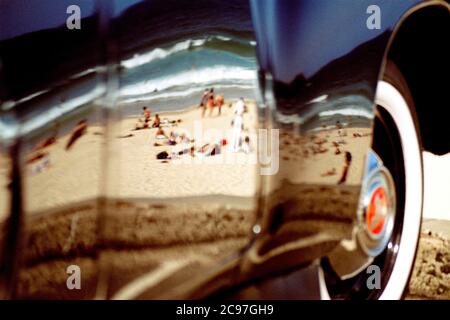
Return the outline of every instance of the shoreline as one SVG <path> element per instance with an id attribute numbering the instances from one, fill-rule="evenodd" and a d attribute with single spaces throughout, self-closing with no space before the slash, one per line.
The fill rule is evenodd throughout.
<path id="1" fill-rule="evenodd" d="M 149 107 L 152 113 L 152 117 L 155 114 L 160 114 L 164 115 L 171 114 L 177 115 L 194 111 L 192 110 L 200 109 L 200 104 L 189 105 L 183 108 L 178 109 L 162 110 L 155 110 L 151 107 L 151 103 L 149 103 L 145 100 L 141 100 L 143 101 L 135 102 L 118 104 L 117 108 L 119 113 L 122 115 L 121 119 L 126 119 L 138 117 L 142 116 L 142 107 L 146 106 Z M 229 104 L 234 104 L 239 98 L 229 98 L 231 99 L 226 99 L 224 104 L 223 109 L 228 108 Z M 136 109 L 140 107 L 140 111 L 136 113 L 131 113 L 121 112 L 125 109 Z M 256 99 L 250 98 L 248 99 L 244 99 L 245 103 L 256 104 Z"/>

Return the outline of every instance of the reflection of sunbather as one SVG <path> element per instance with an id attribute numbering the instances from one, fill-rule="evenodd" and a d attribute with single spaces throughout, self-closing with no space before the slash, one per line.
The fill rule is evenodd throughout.
<path id="1" fill-rule="evenodd" d="M 151 111 L 148 107 L 144 106 L 143 109 L 144 122 L 147 123 L 150 121 L 151 115 Z"/>
<path id="2" fill-rule="evenodd" d="M 160 122 L 160 126 L 167 127 L 176 126 L 178 122 L 176 121 L 178 120 L 170 120 L 166 118 L 165 118 L 161 121 Z"/>
<path id="3" fill-rule="evenodd" d="M 224 103 L 224 97 L 221 95 L 217 95 L 215 99 L 215 104 L 217 105 L 218 109 L 218 114 L 220 117 L 221 113 L 221 110 Z"/>
<path id="4" fill-rule="evenodd" d="M 167 142 L 168 145 L 176 145 L 177 143 L 176 141 L 177 137 L 176 135 L 172 130 L 169 135 L 169 138 Z"/>
<path id="5" fill-rule="evenodd" d="M 37 161 L 42 159 L 47 156 L 48 156 L 48 152 L 38 152 L 34 154 L 33 154 L 26 159 L 26 163 L 29 164 L 30 164 Z"/>
<path id="6" fill-rule="evenodd" d="M 35 151 L 43 149 L 55 143 L 56 141 L 56 136 L 51 136 L 37 144 L 34 149 Z"/>
<path id="7" fill-rule="evenodd" d="M 178 143 L 190 143 L 194 141 L 190 139 L 189 139 L 185 133 L 182 133 L 182 134 L 178 136 Z"/>
<path id="8" fill-rule="evenodd" d="M 158 130 L 157 130 L 155 135 L 157 139 L 167 139 L 167 137 L 163 129 L 162 128 L 158 128 Z"/>
<path id="9" fill-rule="evenodd" d="M 76 126 L 72 131 L 71 135 L 65 149 L 68 150 L 72 147 L 74 143 L 86 133 L 87 129 L 87 120 L 83 119 L 84 120 L 79 121 Z"/>
<path id="10" fill-rule="evenodd" d="M 143 108 L 143 118 L 139 118 L 136 124 L 135 129 L 136 130 L 144 129 L 149 128 L 149 124 L 151 116 L 151 112 L 149 108 L 145 106 Z"/>
<path id="11" fill-rule="evenodd" d="M 51 135 L 47 138 L 41 141 L 35 146 L 33 150 L 36 151 L 43 149 L 55 143 L 56 143 L 57 138 L 58 134 L 58 124 L 56 124 Z"/>
<path id="12" fill-rule="evenodd" d="M 197 150 L 197 153 L 201 154 L 204 156 L 209 157 L 207 156 L 212 156 L 220 154 L 222 151 L 222 146 L 225 146 L 227 142 L 226 141 L 224 138 L 223 140 L 219 141 L 221 142 L 211 144 L 207 143 Z"/>
<path id="13" fill-rule="evenodd" d="M 154 122 L 152 126 L 154 128 L 159 128 L 161 123 L 161 122 L 160 118 L 158 114 L 156 114 L 155 117 Z"/>
<path id="14" fill-rule="evenodd" d="M 207 89 L 206 89 L 203 94 L 200 103 L 200 108 L 202 108 L 202 117 L 204 117 L 206 110 L 206 106 L 209 94 L 209 90 Z"/>

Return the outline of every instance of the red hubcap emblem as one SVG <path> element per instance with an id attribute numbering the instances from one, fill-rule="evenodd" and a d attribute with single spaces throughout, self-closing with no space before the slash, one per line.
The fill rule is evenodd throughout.
<path id="1" fill-rule="evenodd" d="M 388 207 L 387 196 L 385 191 L 383 187 L 378 187 L 373 191 L 368 208 L 367 209 L 366 222 L 368 230 L 374 235 L 379 235 L 382 231 L 385 224 L 387 213 Z"/>

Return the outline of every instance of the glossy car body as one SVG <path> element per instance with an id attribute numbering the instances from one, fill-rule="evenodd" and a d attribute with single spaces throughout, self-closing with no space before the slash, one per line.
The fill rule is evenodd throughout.
<path id="1" fill-rule="evenodd" d="M 444 1 L 336 1 L 332 0 L 266 1 L 237 1 L 228 1 L 218 14 L 219 1 L 200 1 L 194 5 L 187 1 L 135 1 L 132 6 L 118 10 L 112 1 L 97 1 L 95 6 L 80 1 L 80 6 L 86 9 L 82 22 L 83 28 L 75 33 L 65 27 L 65 14 L 50 27 L 44 17 L 24 30 L 13 32 L 23 17 L 17 12 L 24 4 L 16 6 L 2 3 L 1 17 L 19 17 L 11 20 L 1 19 L 0 60 L 1 143 L 11 177 L 3 223 L 1 289 L 4 297 L 21 298 L 63 297 L 72 298 L 114 297 L 126 283 L 134 281 L 145 272 L 136 273 L 137 263 L 126 270 L 128 277 L 123 277 L 111 261 L 120 257 L 103 253 L 118 247 L 134 250 L 140 246 L 151 249 L 155 244 L 121 242 L 113 236 L 118 224 L 126 228 L 127 224 L 111 217 L 107 199 L 122 198 L 98 177 L 90 182 L 98 186 L 95 196 L 95 219 L 85 224 L 96 230 L 80 238 L 65 251 L 65 244 L 56 239 L 60 224 L 66 226 L 68 221 L 52 218 L 54 210 L 45 210 L 33 216 L 23 168 L 26 143 L 49 131 L 52 122 L 69 114 L 93 112 L 103 119 L 106 130 L 110 130 L 117 118 L 114 102 L 124 80 L 120 63 L 145 50 L 153 49 L 205 34 L 228 35 L 238 32 L 257 41 L 259 126 L 279 130 L 280 144 L 279 171 L 274 175 L 262 176 L 257 188 L 256 204 L 252 213 L 243 244 L 227 251 L 211 264 L 188 263 L 171 269 L 149 288 L 132 295 L 118 295 L 127 298 L 201 298 L 213 295 L 242 298 L 320 298 L 318 261 L 327 256 L 338 274 L 352 274 L 361 267 L 366 256 L 349 252 L 348 247 L 357 246 L 352 234 L 358 223 L 358 207 L 373 127 L 375 93 L 387 56 L 397 64 L 407 80 L 414 97 L 424 149 L 440 154 L 450 151 L 450 142 L 439 138 L 448 134 L 444 118 L 435 117 L 438 108 L 445 108 L 448 84 L 438 76 L 450 74 L 449 49 L 445 44 L 450 28 L 450 6 Z M 64 275 L 39 281 L 39 267 L 49 260 L 53 267 L 76 263 L 88 265 L 95 264 L 84 290 L 66 292 Z M 342 139 L 353 156 L 344 181 L 340 181 L 346 158 L 320 149 L 330 129 L 343 130 Z M 375 4 L 381 9 L 381 29 L 367 28 L 368 8 Z M 65 10 L 66 2 L 56 6 L 50 1 L 28 4 L 37 12 Z M 92 161 L 96 166 L 107 158 L 101 145 Z M 104 177 L 114 172 L 114 162 L 110 161 L 107 166 L 98 166 Z M 167 245 L 176 251 L 179 244 L 175 241 Z M 242 21 L 238 27 L 230 26 L 230 21 Z M 143 267 L 146 272 L 156 267 L 150 264 Z M 47 226 L 45 219 L 56 222 Z M 60 104 L 63 108 L 48 108 Z M 40 285 L 45 289 L 30 289 Z"/>

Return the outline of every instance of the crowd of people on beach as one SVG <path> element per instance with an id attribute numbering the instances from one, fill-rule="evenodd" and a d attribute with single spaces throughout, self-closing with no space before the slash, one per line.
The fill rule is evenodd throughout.
<path id="1" fill-rule="evenodd" d="M 31 171 L 35 173 L 43 172 L 42 171 L 50 166 L 50 153 L 47 149 L 51 146 L 57 143 L 58 139 L 59 125 L 57 122 L 51 134 L 46 138 L 38 142 L 27 157 L 25 163 L 32 166 Z M 65 151 L 70 151 L 78 140 L 87 133 L 87 129 L 88 127 L 86 119 L 82 119 L 76 123 L 75 127 L 71 131 L 69 137 L 65 145 Z"/>
<path id="2" fill-rule="evenodd" d="M 200 105 L 201 110 L 202 108 L 202 119 L 205 115 L 208 108 L 209 110 L 209 116 L 212 116 L 213 111 L 216 106 L 218 109 L 218 115 L 219 117 L 222 113 L 222 107 L 224 104 L 224 96 L 219 94 L 220 95 L 215 95 L 214 91 L 214 88 L 209 89 L 205 89 L 205 90 L 201 98 Z"/>
<path id="3" fill-rule="evenodd" d="M 185 132 L 179 133 L 174 129 L 182 120 L 170 120 L 166 118 L 161 119 L 160 114 L 155 114 L 153 118 L 151 109 L 147 106 L 142 107 L 142 115 L 138 118 L 133 130 L 156 129 L 154 147 L 173 146 L 181 146 L 181 150 L 172 152 L 162 151 L 156 154 L 156 158 L 161 160 L 174 159 L 186 154 L 195 157 L 206 157 L 213 156 L 226 152 L 224 151 L 251 153 L 253 150 L 249 135 L 244 136 L 244 122 L 243 118 L 244 114 L 247 110 L 244 99 L 240 98 L 235 102 L 231 124 L 231 134 L 230 141 L 226 138 L 196 146 L 194 139 L 191 139 Z M 47 148 L 57 142 L 59 126 L 55 126 L 55 130 L 45 139 L 37 143 L 26 160 L 26 164 L 33 164 L 33 172 L 40 172 L 50 165 L 50 155 Z M 208 108 L 211 117 L 216 106 L 218 110 L 218 116 L 222 115 L 222 108 L 226 102 L 222 94 L 215 95 L 213 87 L 205 90 L 201 98 L 199 107 L 201 108 L 201 118 L 205 118 L 204 117 Z M 69 151 L 73 149 L 77 141 L 87 133 L 88 125 L 87 119 L 82 119 L 76 123 L 70 134 L 64 147 L 65 151 Z M 133 137 L 132 133 L 118 138 Z"/>
<path id="4" fill-rule="evenodd" d="M 247 107 L 243 98 L 239 98 L 234 104 L 233 117 L 231 123 L 231 137 L 229 142 L 226 137 L 217 141 L 206 143 L 199 147 L 195 145 L 195 141 L 191 139 L 184 133 L 178 134 L 173 128 L 168 135 L 162 126 L 162 123 L 158 117 L 157 121 L 155 115 L 155 121 L 158 125 L 155 134 L 156 141 L 154 147 L 183 145 L 181 150 L 169 152 L 166 150 L 157 153 L 156 158 L 159 160 L 171 160 L 179 158 L 183 155 L 187 154 L 193 157 L 208 157 L 217 155 L 225 152 L 226 150 L 233 153 L 238 152 L 251 153 L 253 149 L 249 135 L 244 136 L 244 122 L 243 117 L 245 112 L 247 112 Z M 214 95 L 214 88 L 204 90 L 199 106 L 201 110 L 201 118 L 203 119 L 208 108 L 210 110 L 209 115 L 213 115 L 213 111 L 217 106 L 219 117 L 222 113 L 222 108 L 225 103 L 224 95 Z M 175 122 L 168 121 L 169 126 Z"/>

